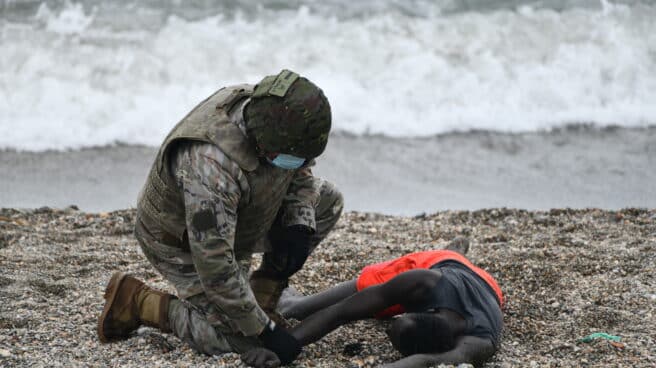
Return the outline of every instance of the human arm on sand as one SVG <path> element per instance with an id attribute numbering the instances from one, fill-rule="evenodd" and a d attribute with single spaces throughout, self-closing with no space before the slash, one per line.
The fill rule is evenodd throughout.
<path id="1" fill-rule="evenodd" d="M 479 366 L 494 354 L 495 349 L 491 341 L 488 339 L 472 336 L 462 336 L 457 339 L 456 346 L 452 349 L 445 352 L 429 354 L 417 354 L 411 355 L 394 362 L 382 365 L 380 368 L 418 368 L 431 367 L 438 364 L 456 364 L 467 363 Z"/>

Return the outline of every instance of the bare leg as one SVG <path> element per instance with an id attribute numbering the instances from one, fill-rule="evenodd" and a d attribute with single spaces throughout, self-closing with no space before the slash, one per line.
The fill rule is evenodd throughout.
<path id="1" fill-rule="evenodd" d="M 286 318 L 294 318 L 298 320 L 302 320 L 313 313 L 336 303 L 356 293 L 356 279 L 337 284 L 336 286 L 322 292 L 308 296 L 294 295 L 287 289 L 283 293 L 277 307 L 278 312 Z"/>
<path id="2" fill-rule="evenodd" d="M 374 285 L 354 294 L 349 297 L 318 311 L 306 318 L 300 323 L 292 328 L 290 332 L 303 346 L 315 341 L 342 325 L 355 320 L 370 318 L 377 312 L 396 304 L 414 304 L 424 302 L 428 292 L 436 286 L 442 276 L 440 271 L 436 270 L 415 269 L 401 273 L 384 284 Z"/>

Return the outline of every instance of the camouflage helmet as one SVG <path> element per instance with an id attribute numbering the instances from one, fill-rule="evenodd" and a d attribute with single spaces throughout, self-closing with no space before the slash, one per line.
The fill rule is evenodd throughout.
<path id="1" fill-rule="evenodd" d="M 256 85 L 252 96 L 244 111 L 247 134 L 254 139 L 260 150 L 269 153 L 285 153 L 309 159 L 319 156 L 325 150 L 331 125 L 331 112 L 329 103 L 321 89 L 308 80 L 289 70 L 283 70 L 277 75 L 267 76 Z"/>

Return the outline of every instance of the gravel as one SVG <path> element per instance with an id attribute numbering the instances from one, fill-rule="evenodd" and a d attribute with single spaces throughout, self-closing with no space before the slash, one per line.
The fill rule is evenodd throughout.
<path id="1" fill-rule="evenodd" d="M 363 266 L 415 251 L 442 248 L 456 236 L 467 236 L 471 243 L 469 258 L 492 273 L 500 283 L 507 299 L 504 315 L 505 329 L 501 347 L 487 367 L 600 366 L 656 367 L 656 210 L 628 209 L 619 211 L 556 209 L 544 212 L 537 212 L 502 208 L 476 211 L 449 211 L 410 217 L 398 217 L 353 212 L 344 214 L 334 231 L 310 258 L 303 270 L 292 278 L 293 287 L 304 293 L 312 293 L 356 276 Z M 143 257 L 132 234 L 135 210 L 90 214 L 71 207 L 66 209 L 0 210 L 0 366 L 82 366 L 243 367 L 236 353 L 212 357 L 196 353 L 174 336 L 143 327 L 133 338 L 118 343 L 102 344 L 96 339 L 95 324 L 102 307 L 104 287 L 113 271 L 129 271 L 154 286 L 171 291 L 169 287 Z M 383 333 L 386 322 L 367 320 L 340 328 L 322 340 L 307 347 L 295 364 L 299 367 L 373 367 L 399 358 Z M 622 337 L 620 343 L 599 339 L 586 344 L 576 340 L 595 332 L 604 332 Z"/>

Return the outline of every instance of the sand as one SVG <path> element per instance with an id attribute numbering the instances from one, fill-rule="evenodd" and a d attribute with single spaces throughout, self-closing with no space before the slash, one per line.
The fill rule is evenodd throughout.
<path id="1" fill-rule="evenodd" d="M 445 211 L 413 217 L 392 216 L 354 212 L 345 213 L 334 230 L 309 259 L 304 269 L 292 278 L 292 285 L 304 293 L 315 292 L 355 276 L 364 265 L 392 258 L 413 251 L 441 248 L 456 236 L 466 236 L 471 242 L 469 258 L 498 278 L 507 300 L 504 315 L 505 329 L 500 349 L 486 367 L 575 367 L 654 367 L 656 361 L 656 210 L 626 209 L 621 211 L 556 209 L 548 211 L 530 211 L 499 208 L 477 211 Z M 113 272 L 118 270 L 132 273 L 150 284 L 170 291 L 169 287 L 144 258 L 132 234 L 135 210 L 124 210 L 107 213 L 87 213 L 73 209 L 57 210 L 44 208 L 36 210 L 0 209 L 0 366 L 35 367 L 67 366 L 176 367 L 242 367 L 237 354 L 210 357 L 197 353 L 173 336 L 146 327 L 126 341 L 102 345 L 95 336 L 96 319 L 102 307 L 104 286 Z M 385 322 L 368 320 L 338 329 L 319 342 L 308 346 L 296 362 L 296 367 L 373 367 L 399 358 L 384 335 Z M 622 337 L 620 343 L 598 340 L 585 344 L 576 340 L 595 332 L 604 332 Z"/>

